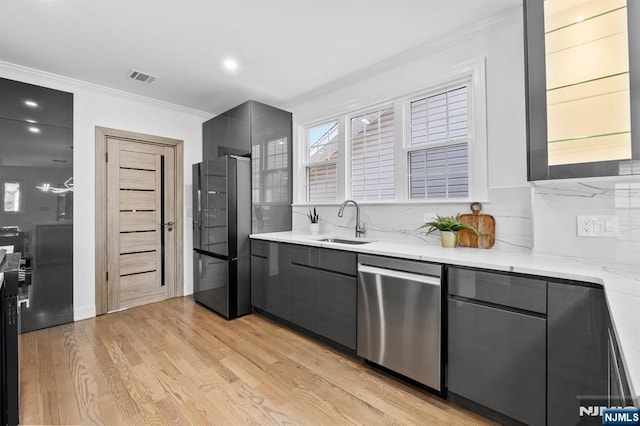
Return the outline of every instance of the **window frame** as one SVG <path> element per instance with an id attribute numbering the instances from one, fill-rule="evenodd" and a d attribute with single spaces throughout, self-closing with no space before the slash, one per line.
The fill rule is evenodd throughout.
<path id="1" fill-rule="evenodd" d="M 303 182 L 301 190 L 303 195 L 303 203 L 316 205 L 329 204 L 335 204 L 345 193 L 343 188 L 344 184 L 344 177 L 343 179 L 345 165 L 340 163 L 344 163 L 344 137 L 345 133 L 344 128 L 344 115 L 331 118 L 326 118 L 306 125 L 302 127 L 303 135 L 301 139 L 303 141 L 301 153 L 302 154 L 301 165 Z M 313 128 L 328 124 L 336 121 L 337 132 L 338 130 L 337 141 L 337 158 L 334 160 L 329 160 L 311 163 L 309 153 L 309 131 Z M 336 196 L 335 200 L 331 200 L 313 201 L 309 200 L 309 169 L 315 167 L 325 167 L 331 165 L 336 165 Z"/>
<path id="2" fill-rule="evenodd" d="M 398 125 L 402 118 L 402 113 L 398 116 L 398 99 L 380 103 L 362 108 L 345 115 L 345 131 L 346 171 L 347 180 L 350 184 L 345 188 L 345 192 L 349 198 L 351 198 L 360 203 L 391 203 L 398 200 L 398 152 L 399 140 L 402 140 L 402 134 L 399 130 Z M 381 199 L 360 199 L 354 197 L 352 189 L 353 176 L 352 171 L 352 144 L 351 131 L 352 133 L 351 123 L 353 118 L 375 111 L 377 112 L 392 108 L 394 116 L 393 118 L 394 128 L 394 196 L 393 200 Z"/>
<path id="3" fill-rule="evenodd" d="M 351 179 L 351 168 L 350 119 L 363 113 L 389 105 L 393 105 L 395 135 L 394 166 L 395 198 L 391 200 L 357 200 L 359 204 L 382 205 L 394 204 L 423 205 L 461 204 L 473 201 L 489 202 L 488 170 L 486 65 L 484 57 L 478 57 L 443 70 L 440 74 L 447 77 L 434 80 L 425 80 L 421 88 L 378 101 L 362 103 L 337 114 L 326 115 L 321 119 L 311 120 L 296 127 L 297 137 L 293 138 L 303 143 L 294 145 L 296 176 L 294 183 L 295 193 L 294 206 L 327 205 L 339 205 L 342 200 L 352 198 L 350 183 Z M 469 192 L 467 198 L 409 199 L 407 147 L 410 143 L 408 130 L 410 117 L 407 111 L 408 101 L 418 99 L 430 93 L 434 93 L 463 84 L 468 85 L 468 164 Z M 308 143 L 307 136 L 308 129 L 337 118 L 341 134 L 338 141 L 338 186 L 336 202 L 308 202 L 306 196 L 306 167 L 308 163 L 306 147 Z"/>
<path id="4" fill-rule="evenodd" d="M 472 147 L 474 142 L 472 128 L 472 83 L 470 79 L 461 79 L 447 85 L 443 85 L 407 98 L 403 100 L 404 135 L 402 143 L 403 162 L 404 166 L 403 171 L 403 180 L 405 184 L 403 191 L 405 199 L 409 201 L 442 201 L 459 202 L 459 200 L 466 201 L 472 198 Z M 468 190 L 467 197 L 458 197 L 430 198 L 427 196 L 424 198 L 411 198 L 410 193 L 411 187 L 409 182 L 410 172 L 409 159 L 410 153 L 420 151 L 426 151 L 430 149 L 453 146 L 462 144 L 467 143 L 467 168 Z M 467 134 L 466 138 L 455 141 L 450 140 L 417 146 L 411 146 L 411 104 L 415 102 L 462 88 L 467 87 Z"/>

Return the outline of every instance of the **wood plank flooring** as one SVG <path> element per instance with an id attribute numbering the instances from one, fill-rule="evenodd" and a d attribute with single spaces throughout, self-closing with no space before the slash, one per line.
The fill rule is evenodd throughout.
<path id="1" fill-rule="evenodd" d="M 21 424 L 146 424 L 193 425 L 286 424 L 304 425 L 379 424 L 490 424 L 486 419 L 384 374 L 359 361 L 257 315 L 251 315 L 227 322 L 186 297 L 168 300 L 75 323 L 21 335 Z"/>

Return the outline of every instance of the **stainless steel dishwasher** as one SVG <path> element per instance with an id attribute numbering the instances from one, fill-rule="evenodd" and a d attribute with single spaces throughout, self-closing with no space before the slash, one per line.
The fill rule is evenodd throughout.
<path id="1" fill-rule="evenodd" d="M 364 255 L 358 255 L 357 333 L 357 354 L 366 359 L 419 382 L 441 392 L 441 287 L 442 265 Z"/>

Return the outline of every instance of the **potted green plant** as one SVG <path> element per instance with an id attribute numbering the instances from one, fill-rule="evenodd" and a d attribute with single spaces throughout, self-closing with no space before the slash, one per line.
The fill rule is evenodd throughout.
<path id="1" fill-rule="evenodd" d="M 310 221 L 310 231 L 312 235 L 317 235 L 320 231 L 319 216 L 316 210 L 316 207 L 314 206 L 312 211 L 310 207 L 307 216 Z"/>
<path id="2" fill-rule="evenodd" d="M 427 235 L 437 230 L 440 232 L 442 247 L 449 248 L 455 248 L 458 242 L 457 235 L 458 231 L 465 229 L 473 232 L 479 235 L 479 231 L 473 226 L 459 221 L 459 214 L 455 216 L 442 216 L 438 215 L 430 221 L 425 223 L 417 229 L 427 228 Z"/>

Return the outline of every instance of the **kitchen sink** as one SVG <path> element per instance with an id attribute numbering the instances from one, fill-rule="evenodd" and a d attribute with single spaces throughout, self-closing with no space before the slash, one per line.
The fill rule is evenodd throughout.
<path id="1" fill-rule="evenodd" d="M 368 241 L 354 240 L 337 238 L 329 237 L 331 238 L 326 238 L 320 239 L 317 241 L 325 242 L 329 242 L 343 244 L 358 245 L 367 244 L 372 242 L 374 241 Z"/>

